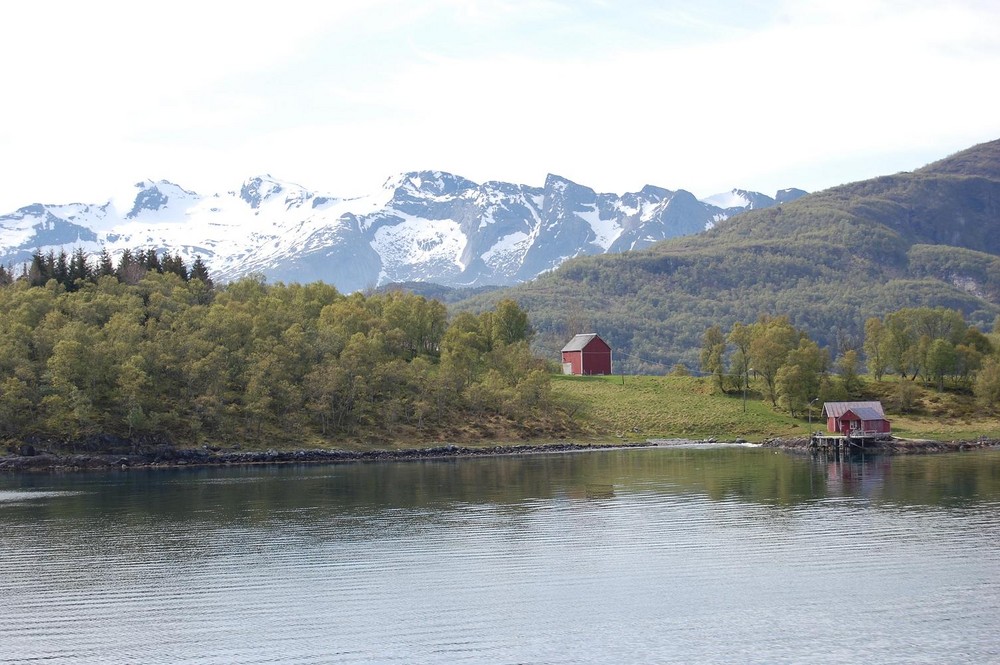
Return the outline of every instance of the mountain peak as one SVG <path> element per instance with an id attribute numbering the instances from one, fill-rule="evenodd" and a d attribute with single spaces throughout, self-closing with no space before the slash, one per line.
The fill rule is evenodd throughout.
<path id="1" fill-rule="evenodd" d="M 139 190 L 132 202 L 132 207 L 125 217 L 127 219 L 135 219 L 147 211 L 152 212 L 158 211 L 166 207 L 171 199 L 183 199 L 197 196 L 194 192 L 186 190 L 178 185 L 167 180 L 163 179 L 155 182 L 147 179 L 134 183 L 133 188 Z"/>
<path id="2" fill-rule="evenodd" d="M 640 190 L 640 194 L 646 197 L 658 200 L 662 200 L 671 196 L 675 193 L 670 190 L 656 186 L 647 184 Z"/>
<path id="3" fill-rule="evenodd" d="M 465 178 L 446 172 L 434 170 L 406 172 L 387 179 L 382 188 L 397 192 L 401 190 L 413 194 L 417 193 L 434 196 L 443 196 L 454 195 L 464 190 L 477 188 L 477 184 Z"/>
<path id="4" fill-rule="evenodd" d="M 775 196 L 775 202 L 779 204 L 790 202 L 808 194 L 805 190 L 794 188 L 779 189 Z"/>
<path id="5" fill-rule="evenodd" d="M 545 189 L 563 189 L 568 186 L 577 185 L 574 182 L 560 175 L 549 173 L 546 177 L 544 185 Z"/>
<path id="6" fill-rule="evenodd" d="M 554 174 L 547 174 L 545 182 L 544 189 L 548 192 L 565 195 L 569 192 L 587 193 L 590 196 L 596 196 L 595 190 L 577 183 L 562 176 Z"/>
<path id="7" fill-rule="evenodd" d="M 254 209 L 258 209 L 263 201 L 285 190 L 285 185 L 269 174 L 265 174 L 248 178 L 242 185 L 239 196 Z"/>
<path id="8" fill-rule="evenodd" d="M 792 188 L 780 190 L 776 199 L 762 193 L 739 188 L 735 188 L 730 191 L 716 194 L 700 200 L 703 202 L 730 211 L 737 210 L 748 210 L 765 208 L 773 206 L 777 203 L 788 202 L 807 193 L 802 190 Z"/>

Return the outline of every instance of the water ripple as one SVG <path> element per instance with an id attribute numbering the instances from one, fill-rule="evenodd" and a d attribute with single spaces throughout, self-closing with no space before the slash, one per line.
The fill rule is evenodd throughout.
<path id="1" fill-rule="evenodd" d="M 245 478 L 176 475 L 124 486 L 102 480 L 86 491 L 44 488 L 0 492 L 31 495 L 0 515 L 0 662 L 289 663 L 435 662 L 444 663 L 770 662 L 997 662 L 1000 654 L 994 628 L 1000 616 L 1000 503 L 992 499 L 957 506 L 877 501 L 863 493 L 811 496 L 795 504 L 745 498 L 746 478 L 726 476 L 706 488 L 673 471 L 641 476 L 633 484 L 615 454 L 571 462 L 561 473 L 478 460 L 442 468 L 442 477 L 463 473 L 471 484 L 497 474 L 531 489 L 512 499 L 487 486 L 480 501 L 466 485 L 380 504 L 364 489 L 370 484 L 391 488 L 393 467 L 357 467 L 315 478 L 294 469 Z M 704 455 L 756 454 L 761 451 L 685 451 L 694 478 L 713 460 Z M 578 464 L 603 464 L 601 474 L 584 475 Z M 354 483 L 355 494 L 330 492 L 341 483 Z M 278 498 L 269 505 L 258 500 L 269 490 Z M 435 468 L 420 470 L 422 483 Z"/>

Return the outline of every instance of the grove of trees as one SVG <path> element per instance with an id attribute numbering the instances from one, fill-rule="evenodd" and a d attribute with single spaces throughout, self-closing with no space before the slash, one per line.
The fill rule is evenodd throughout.
<path id="1" fill-rule="evenodd" d="M 788 318 L 762 316 L 753 324 L 735 323 L 727 334 L 718 325 L 707 328 L 702 338 L 701 371 L 711 375 L 721 391 L 742 391 L 749 386 L 751 374 L 759 378 L 762 394 L 775 406 L 780 404 L 792 414 L 802 413 L 813 400 L 826 401 L 858 398 L 864 390 L 862 376 L 862 357 L 858 349 L 845 348 L 832 366 L 828 350 L 820 347 L 804 332 L 793 327 Z M 974 392 L 981 406 L 989 408 L 1000 404 L 1000 355 L 995 322 L 992 338 L 966 322 L 960 311 L 941 307 L 916 307 L 897 310 L 882 318 L 872 317 L 866 321 L 862 350 L 868 374 L 876 381 L 882 381 L 888 373 L 901 380 L 900 394 L 908 393 L 906 385 L 918 380 L 941 391 L 948 389 Z"/>
<path id="2" fill-rule="evenodd" d="M 9 281 L 0 292 L 0 437 L 12 439 L 31 437 L 67 446 L 108 434 L 135 442 L 167 442 L 181 445 L 349 440 L 364 442 L 410 434 L 426 439 L 475 427 L 521 428 L 562 426 L 563 413 L 552 405 L 547 366 L 528 351 L 532 332 L 525 313 L 510 299 L 479 315 L 461 313 L 450 321 L 442 303 L 402 292 L 346 296 L 327 284 L 269 284 L 255 276 L 215 287 L 202 267 L 180 270 L 184 263 L 165 258 L 155 267 L 149 255 L 133 256 L 115 266 L 80 274 L 76 254 L 65 263 L 78 268 L 72 283 L 62 278 L 61 258 L 35 257 L 26 278 Z"/>

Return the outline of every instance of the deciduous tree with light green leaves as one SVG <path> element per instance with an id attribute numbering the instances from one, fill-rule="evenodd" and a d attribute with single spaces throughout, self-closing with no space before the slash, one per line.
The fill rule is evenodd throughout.
<path id="1" fill-rule="evenodd" d="M 888 335 L 886 328 L 880 318 L 872 317 L 865 322 L 865 333 L 863 348 L 866 358 L 868 371 L 876 381 L 881 381 L 888 367 L 889 362 Z"/>
<path id="2" fill-rule="evenodd" d="M 181 444 L 334 441 L 346 438 L 372 440 L 405 433 L 430 437 L 480 424 L 517 430 L 537 424 L 550 432 L 570 427 L 569 417 L 552 401 L 546 364 L 532 357 L 528 345 L 532 333 L 527 313 L 512 299 L 478 315 L 460 313 L 450 323 L 442 303 L 404 292 L 343 295 L 329 285 L 270 285 L 259 275 L 210 289 L 198 276 L 187 280 L 172 271 L 159 272 L 148 252 L 128 256 L 122 268 L 130 277 L 124 283 L 111 274 L 78 281 L 74 292 L 52 278 L 36 287 L 26 278 L 0 288 L 0 433 L 12 439 L 30 434 L 68 443 L 98 434 Z M 60 260 L 39 258 L 41 269 L 56 271 Z"/>
<path id="3" fill-rule="evenodd" d="M 749 356 L 753 369 L 764 379 L 768 397 L 773 406 L 777 406 L 777 388 L 776 381 L 778 371 L 785 363 L 789 353 L 797 346 L 801 335 L 791 324 L 787 316 L 775 317 L 764 316 L 751 326 Z"/>
<path id="4" fill-rule="evenodd" d="M 714 325 L 706 330 L 702 338 L 701 363 L 701 371 L 712 376 L 717 388 L 724 393 L 724 357 L 726 349 L 726 338 L 721 329 L 718 325 Z"/>
<path id="5" fill-rule="evenodd" d="M 984 360 L 981 370 L 977 374 L 973 389 L 978 402 L 983 408 L 996 408 L 1000 403 L 1000 358 L 994 355 Z"/>

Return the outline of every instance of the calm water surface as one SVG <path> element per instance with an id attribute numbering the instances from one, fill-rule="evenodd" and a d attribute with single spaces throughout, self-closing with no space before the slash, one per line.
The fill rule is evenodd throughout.
<path id="1" fill-rule="evenodd" d="M 157 663 L 383 663 L 1000 663 L 1000 451 L 843 461 L 817 460 L 759 448 L 629 450 L 430 462 L 46 475 L 0 476 L 0 663 L 44 662 Z"/>

